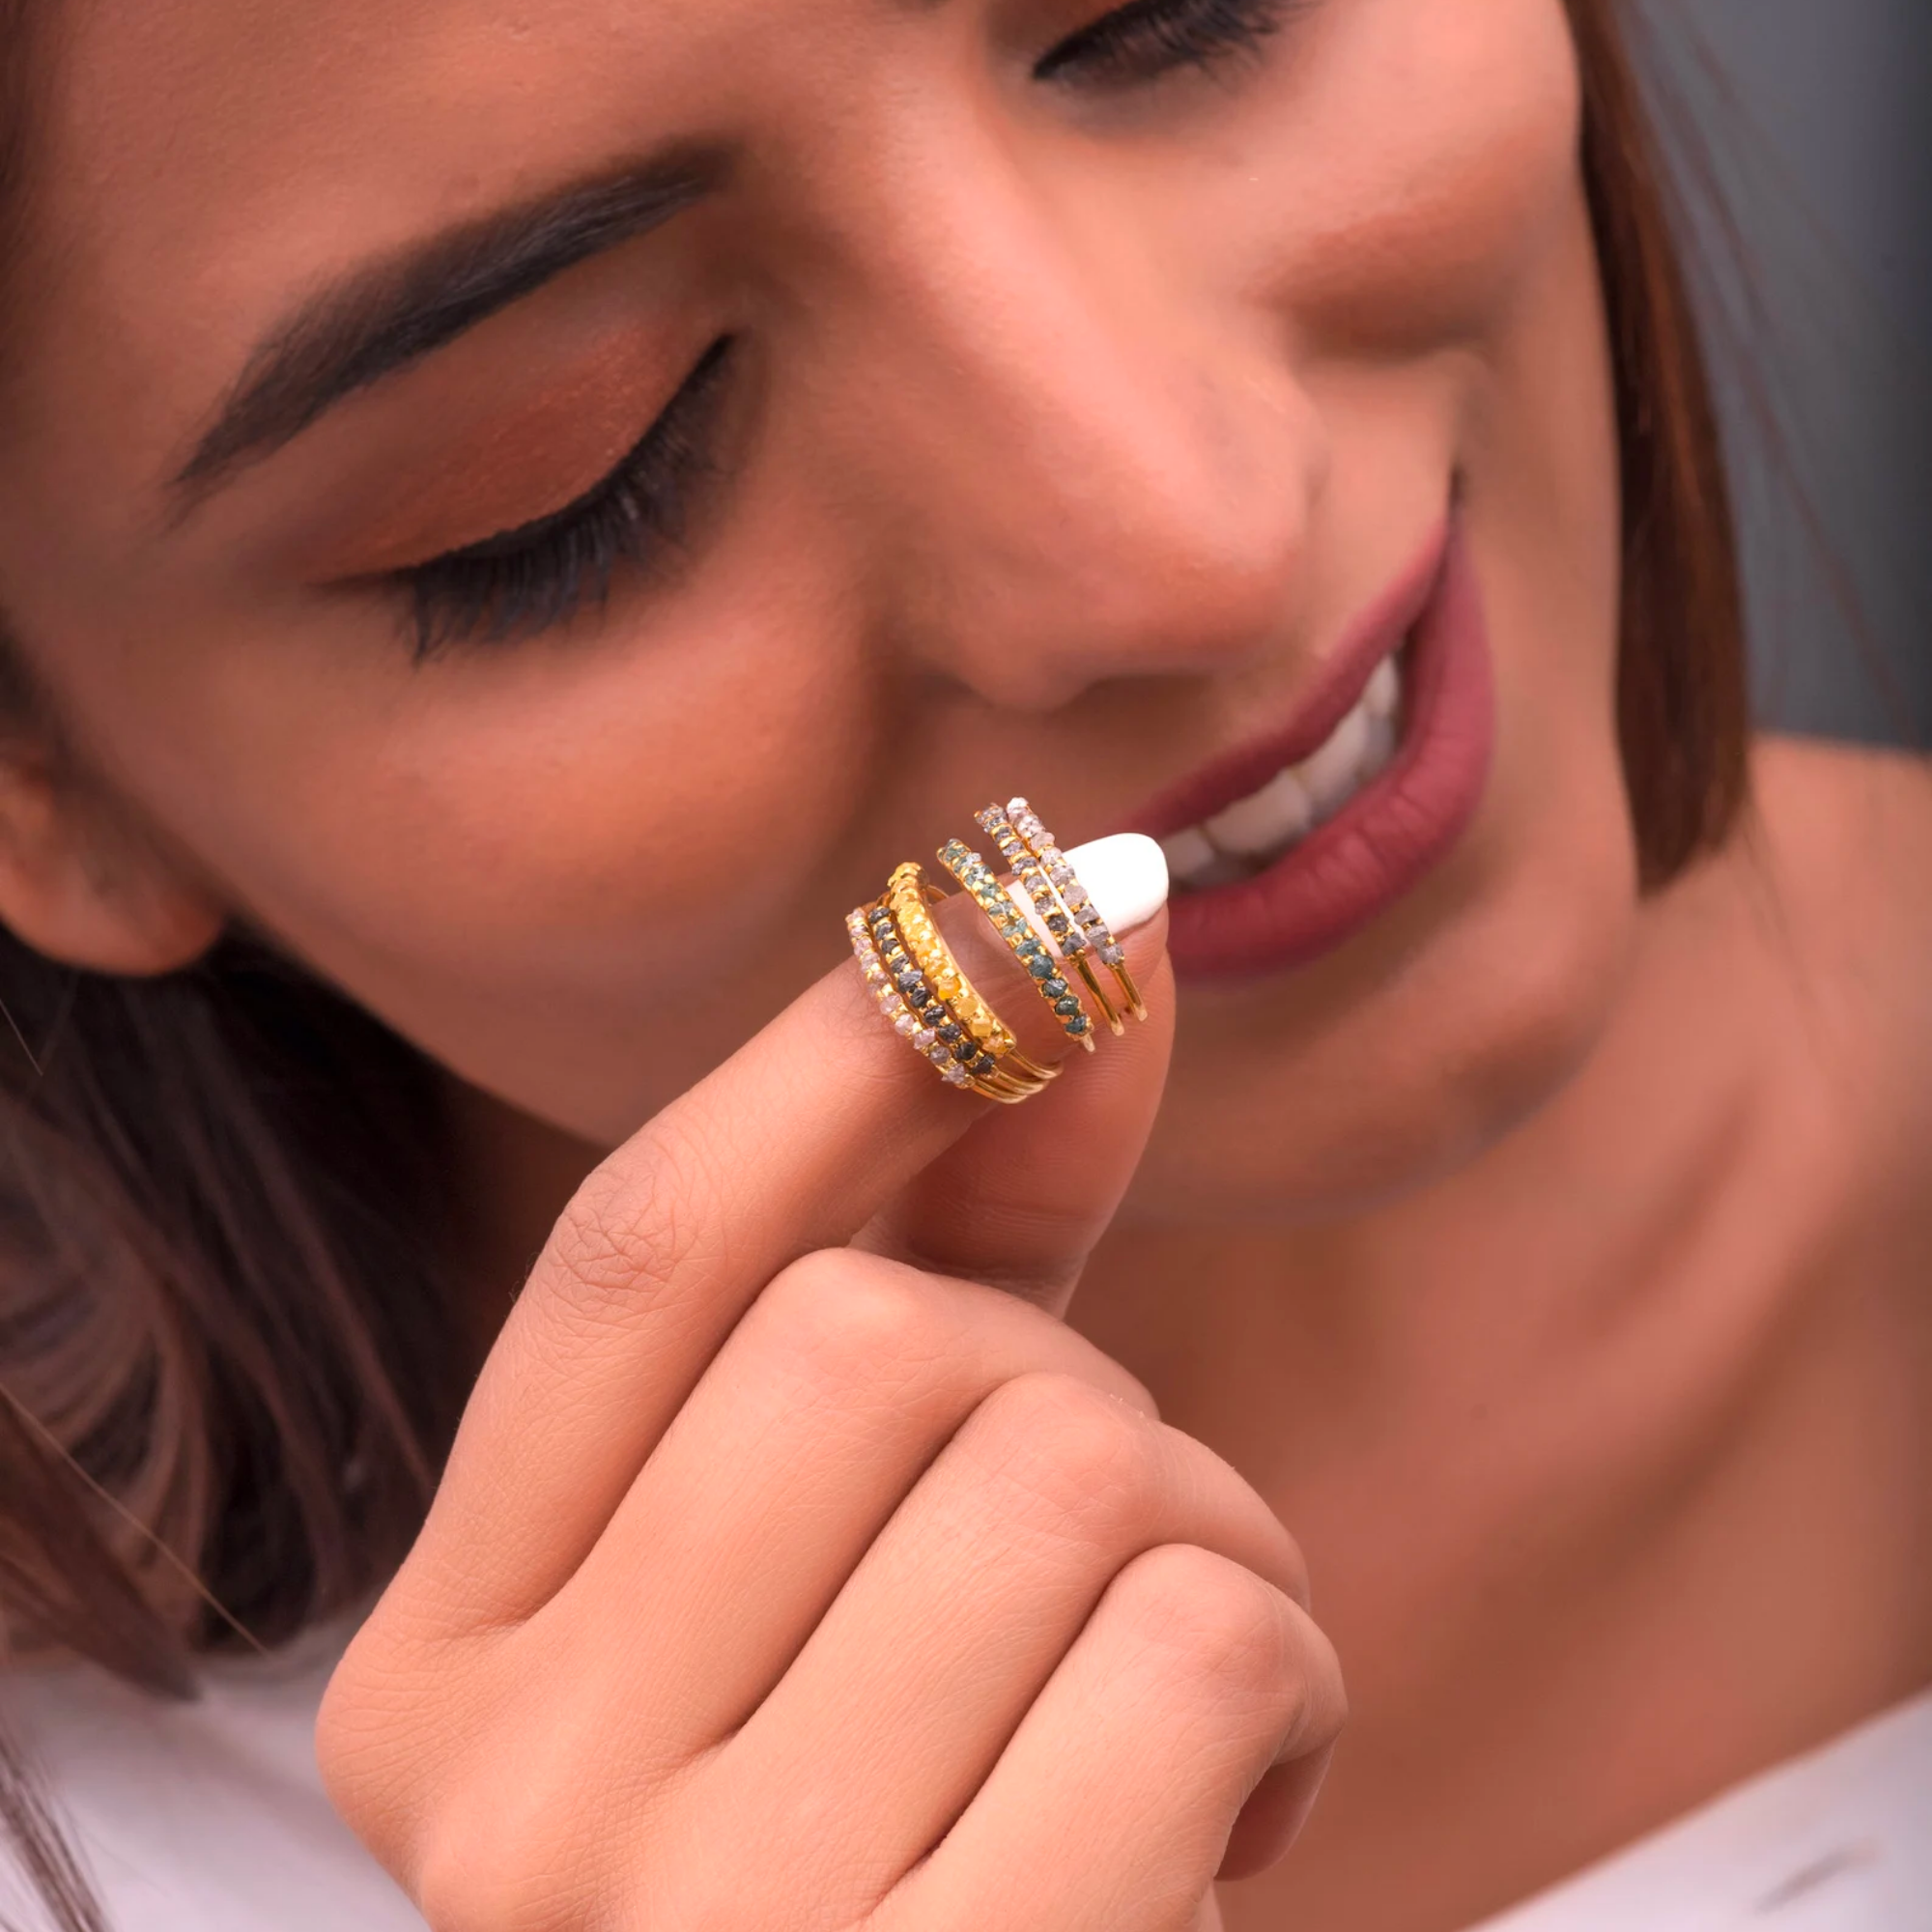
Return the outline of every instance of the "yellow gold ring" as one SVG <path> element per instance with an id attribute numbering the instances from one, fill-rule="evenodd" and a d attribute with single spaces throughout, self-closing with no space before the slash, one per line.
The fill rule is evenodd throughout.
<path id="1" fill-rule="evenodd" d="M 1048 1006 L 1064 1032 L 1089 1053 L 1095 1051 L 1094 1023 L 1047 949 L 980 855 L 954 838 L 937 853 L 941 862 L 982 909 Z"/>
<path id="2" fill-rule="evenodd" d="M 956 1061 L 948 1043 L 942 1041 L 938 1031 L 914 1010 L 894 980 L 879 951 L 870 921 L 873 909 L 857 909 L 846 917 L 848 938 L 868 990 L 872 993 L 886 1021 L 934 1066 L 946 1083 L 962 1088 L 970 1088 L 974 1080 L 967 1067 Z"/>
<path id="3" fill-rule="evenodd" d="M 909 968 L 910 961 L 888 911 L 881 904 L 848 914 L 847 929 L 863 974 L 888 1023 L 932 1065 L 946 1083 L 1009 1105 L 1030 1096 L 998 1075 L 997 1063 L 975 1043 L 959 1046 L 970 1037 Z M 916 1012 L 906 994 L 928 1003 Z"/>
<path id="4" fill-rule="evenodd" d="M 883 902 L 923 985 L 951 1010 L 972 1043 L 996 1064 L 990 1075 L 974 1066 L 975 1077 L 1012 1086 L 1028 1096 L 1037 1093 L 1058 1073 L 1058 1068 L 1038 1065 L 1020 1050 L 1016 1038 L 967 979 L 927 911 L 928 889 L 919 865 L 909 862 L 895 869 Z"/>

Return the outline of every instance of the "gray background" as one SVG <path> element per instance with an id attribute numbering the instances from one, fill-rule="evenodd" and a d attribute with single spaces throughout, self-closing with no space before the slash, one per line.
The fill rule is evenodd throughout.
<path id="1" fill-rule="evenodd" d="M 1701 285 L 1745 530 L 1759 707 L 1767 723 L 1840 736 L 1932 745 L 1932 142 L 1922 128 L 1932 105 L 1932 0 L 1642 0 L 1645 52 L 1666 145 L 1673 151 L 1693 218 L 1692 270 Z M 1730 223 L 1697 184 L 1714 175 Z"/>

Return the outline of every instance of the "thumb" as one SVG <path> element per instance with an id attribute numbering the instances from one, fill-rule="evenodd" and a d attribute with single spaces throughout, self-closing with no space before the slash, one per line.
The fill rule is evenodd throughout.
<path id="1" fill-rule="evenodd" d="M 1158 1107 L 1173 1039 L 1175 992 L 1166 948 L 1166 870 L 1158 846 L 1144 838 L 1121 837 L 1075 849 L 1065 856 L 1126 948 L 1128 969 L 1145 995 L 1147 1021 L 1126 1020 L 1122 1037 L 1100 1037 L 1095 1054 L 1067 1053 L 1069 1042 L 984 913 L 964 894 L 949 899 L 932 915 L 960 965 L 1032 1060 L 1065 1062 L 1063 1076 L 1026 1105 L 994 1109 L 887 1204 L 854 1243 L 927 1270 L 988 1282 L 1064 1316 L 1089 1255 L 1112 1220 L 1140 1158 Z"/>

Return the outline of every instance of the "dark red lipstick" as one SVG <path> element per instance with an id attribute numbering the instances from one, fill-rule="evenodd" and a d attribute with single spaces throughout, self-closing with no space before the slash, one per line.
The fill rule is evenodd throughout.
<path id="1" fill-rule="evenodd" d="M 1176 895 L 1171 903 L 1170 952 L 1182 978 L 1220 979 L 1264 975 L 1306 963 L 1345 942 L 1420 882 L 1451 851 L 1476 811 L 1487 782 L 1494 737 L 1493 685 L 1485 612 L 1460 518 L 1452 516 L 1418 561 L 1353 625 L 1318 685 L 1288 724 L 1170 789 L 1122 828 L 1161 837 L 1208 818 L 1319 749 L 1359 699 L 1378 665 L 1407 640 L 1403 741 L 1392 763 L 1329 820 L 1260 873 L 1244 881 Z"/>

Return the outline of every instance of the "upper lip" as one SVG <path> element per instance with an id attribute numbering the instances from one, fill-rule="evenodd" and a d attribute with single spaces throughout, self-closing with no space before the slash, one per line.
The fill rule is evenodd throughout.
<path id="1" fill-rule="evenodd" d="M 1263 786 L 1280 771 L 1312 755 L 1360 700 L 1378 664 L 1397 649 L 1427 610 L 1438 582 L 1450 536 L 1447 520 L 1436 527 L 1414 559 L 1347 631 L 1339 646 L 1322 662 L 1289 723 L 1173 785 L 1131 817 L 1124 829 L 1159 838 L 1208 819 Z"/>

